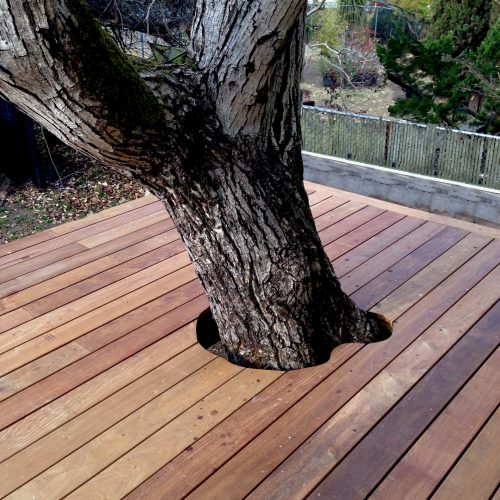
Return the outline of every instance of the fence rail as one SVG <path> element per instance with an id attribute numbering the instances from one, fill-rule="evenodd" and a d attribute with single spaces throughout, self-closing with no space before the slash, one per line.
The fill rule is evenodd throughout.
<path id="1" fill-rule="evenodd" d="M 487 187 L 500 189 L 500 137 L 463 131 L 431 125 L 420 124 L 404 121 L 340 112 L 334 110 L 312 107 L 304 107 L 302 115 L 303 150 L 328 155 L 395 169 Z"/>

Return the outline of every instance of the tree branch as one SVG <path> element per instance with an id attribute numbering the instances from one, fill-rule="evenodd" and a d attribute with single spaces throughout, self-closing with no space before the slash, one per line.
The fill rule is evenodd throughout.
<path id="1" fill-rule="evenodd" d="M 346 57 L 352 63 L 353 61 L 361 65 L 360 69 L 363 70 L 367 64 L 372 64 L 377 62 L 374 56 L 370 57 L 365 55 L 360 52 L 353 49 L 345 48 L 338 50 L 331 47 L 326 42 L 320 43 L 310 45 L 311 48 L 322 48 L 328 51 L 329 54 L 336 59 L 338 64 L 336 64 L 330 59 L 320 53 L 319 56 L 324 62 L 341 73 L 346 78 L 347 82 L 353 89 L 364 85 L 366 82 L 361 81 L 354 84 L 350 75 L 344 69 L 345 61 Z"/>
<path id="2" fill-rule="evenodd" d="M 306 15 L 308 17 L 315 13 L 316 12 L 323 9 L 326 2 L 326 0 L 321 0 L 319 4 L 315 7 L 308 11 Z"/>
<path id="3" fill-rule="evenodd" d="M 459 60 L 465 67 L 478 81 L 482 87 L 482 94 L 493 100 L 500 100 L 498 81 L 500 80 L 500 74 L 497 72 L 496 78 L 492 81 L 483 75 L 474 63 L 469 60 L 465 58 L 460 58 Z M 468 91 L 473 91 L 477 89 L 471 89 Z"/>
<path id="4" fill-rule="evenodd" d="M 186 32 L 192 23 L 195 1 L 196 0 L 86 0 L 92 11 L 102 25 L 107 27 L 144 32 L 161 38 L 170 44 L 178 46 L 185 44 Z"/>
<path id="5" fill-rule="evenodd" d="M 272 124 L 261 122 L 268 109 L 283 107 L 282 103 L 267 99 L 268 95 L 286 96 L 285 87 L 289 88 L 297 82 L 302 68 L 296 62 L 301 63 L 304 48 L 302 36 L 304 25 L 306 1 L 294 0 L 284 2 L 273 0 L 234 0 L 223 2 L 219 0 L 198 0 L 192 31 L 191 56 L 197 65 L 208 73 L 208 88 L 225 132 L 230 135 L 247 134 L 252 136 L 271 132 Z M 286 77 L 280 73 L 285 65 L 287 69 Z"/>
<path id="6" fill-rule="evenodd" d="M 319 56 L 321 60 L 322 60 L 327 64 L 334 68 L 344 75 L 348 83 L 352 88 L 356 88 L 352 82 L 350 77 L 342 67 L 341 68 L 342 63 L 339 52 L 333 48 L 329 47 L 327 43 L 322 43 L 318 44 L 312 44 L 310 48 L 322 47 L 329 51 L 338 61 L 338 65 L 334 64 L 331 60 L 320 54 Z"/>
<path id="7" fill-rule="evenodd" d="M 0 26 L 0 93 L 42 124 L 65 142 L 111 164 L 139 169 L 150 168 L 165 163 L 183 137 L 175 111 L 169 112 L 150 91 L 122 53 L 96 22 L 83 0 L 34 0 L 30 2 L 11 2 L 0 0 L 2 19 Z M 186 79 L 176 83 L 174 71 L 172 79 L 166 79 L 160 94 L 176 96 L 182 104 L 177 109 L 212 106 L 224 133 L 233 138 L 241 134 L 260 138 L 262 146 L 292 151 L 291 143 L 298 143 L 297 124 L 300 119 L 298 79 L 300 74 L 303 48 L 302 34 L 305 16 L 305 0 L 286 2 L 242 0 L 199 0 L 194 27 L 193 53 L 200 70 L 189 70 L 197 75 L 203 73 L 203 99 L 189 101 L 188 96 L 201 81 L 196 75 L 190 87 Z M 283 123 L 293 123 L 294 127 L 284 127 Z"/>
<path id="8" fill-rule="evenodd" d="M 150 18 L 151 10 L 154 5 L 156 1 L 157 0 L 151 0 L 151 1 L 147 8 L 146 13 L 145 19 L 146 27 L 146 32 L 148 36 L 150 33 Z"/>
<path id="9" fill-rule="evenodd" d="M 1 19 L 0 32 L 0 93 L 65 142 L 99 159 L 117 166 L 140 169 L 149 168 L 164 161 L 167 125 L 162 107 L 119 49 L 97 23 L 82 0 L 36 0 L 29 2 L 10 2 L 0 0 Z"/>
<path id="10" fill-rule="evenodd" d="M 422 91 L 416 87 L 413 87 L 407 84 L 405 80 L 395 73 L 389 72 L 386 75 L 388 80 L 402 88 L 406 92 L 407 96 L 415 95 L 421 98 L 425 97 Z"/>

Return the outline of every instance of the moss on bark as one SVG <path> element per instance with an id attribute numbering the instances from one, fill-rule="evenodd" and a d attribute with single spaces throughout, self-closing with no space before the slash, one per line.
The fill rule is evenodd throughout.
<path id="1" fill-rule="evenodd" d="M 84 91 L 90 96 L 96 98 L 106 106 L 108 113 L 107 120 L 118 128 L 129 127 L 133 126 L 144 130 L 164 128 L 164 115 L 161 106 L 142 80 L 132 64 L 116 45 L 112 39 L 100 26 L 83 0 L 69 0 L 73 19 L 69 18 L 65 29 L 70 29 L 72 41 L 78 54 L 78 58 L 67 61 L 78 74 L 78 79 Z"/>

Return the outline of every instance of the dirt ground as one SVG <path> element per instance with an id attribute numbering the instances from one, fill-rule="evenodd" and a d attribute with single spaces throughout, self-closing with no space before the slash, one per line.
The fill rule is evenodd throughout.
<path id="1" fill-rule="evenodd" d="M 379 87 L 359 89 L 338 89 L 333 91 L 317 85 L 304 83 L 303 86 L 304 91 L 308 91 L 309 100 L 315 101 L 316 106 L 336 109 L 340 111 L 350 112 L 375 116 L 390 117 L 388 109 L 395 101 L 398 97 L 402 97 L 402 93 L 399 88 L 390 83 L 383 87 Z"/>
<path id="2" fill-rule="evenodd" d="M 103 165 L 60 144 L 52 148 L 51 152 L 59 177 L 46 156 L 46 151 L 41 150 L 41 162 L 47 165 L 46 170 L 49 176 L 47 189 L 39 189 L 30 181 L 18 186 L 11 186 L 6 198 L 0 206 L 0 244 L 15 240 L 66 222 L 78 219 L 126 201 L 145 195 L 144 189 L 137 183 L 115 172 Z"/>
<path id="3" fill-rule="evenodd" d="M 331 90 L 323 87 L 323 76 L 320 70 L 313 64 L 307 64 L 304 69 L 303 76 L 302 88 L 304 92 L 304 99 L 310 101 L 314 101 L 316 106 L 336 109 L 340 111 L 378 116 L 389 117 L 388 107 L 395 103 L 396 98 L 402 98 L 405 96 L 403 90 L 388 80 L 380 87 L 363 88 L 355 89 L 350 88 Z"/>

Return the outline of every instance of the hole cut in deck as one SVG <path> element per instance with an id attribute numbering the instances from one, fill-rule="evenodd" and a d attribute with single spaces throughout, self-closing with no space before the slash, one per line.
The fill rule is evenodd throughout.
<path id="1" fill-rule="evenodd" d="M 198 317 L 196 325 L 196 333 L 198 342 L 203 348 L 235 365 L 242 366 L 230 359 L 229 355 L 225 347 L 221 341 L 217 325 L 212 316 L 210 308 L 206 308 Z M 393 331 L 392 321 L 386 317 L 378 313 L 368 312 L 368 316 L 375 320 L 379 326 L 379 336 L 372 343 L 384 341 L 390 338 Z M 331 354 L 337 346 L 335 345 L 327 358 L 322 362 L 313 366 L 318 366 L 329 361 Z M 274 370 L 271 368 L 262 368 L 268 370 Z"/>

